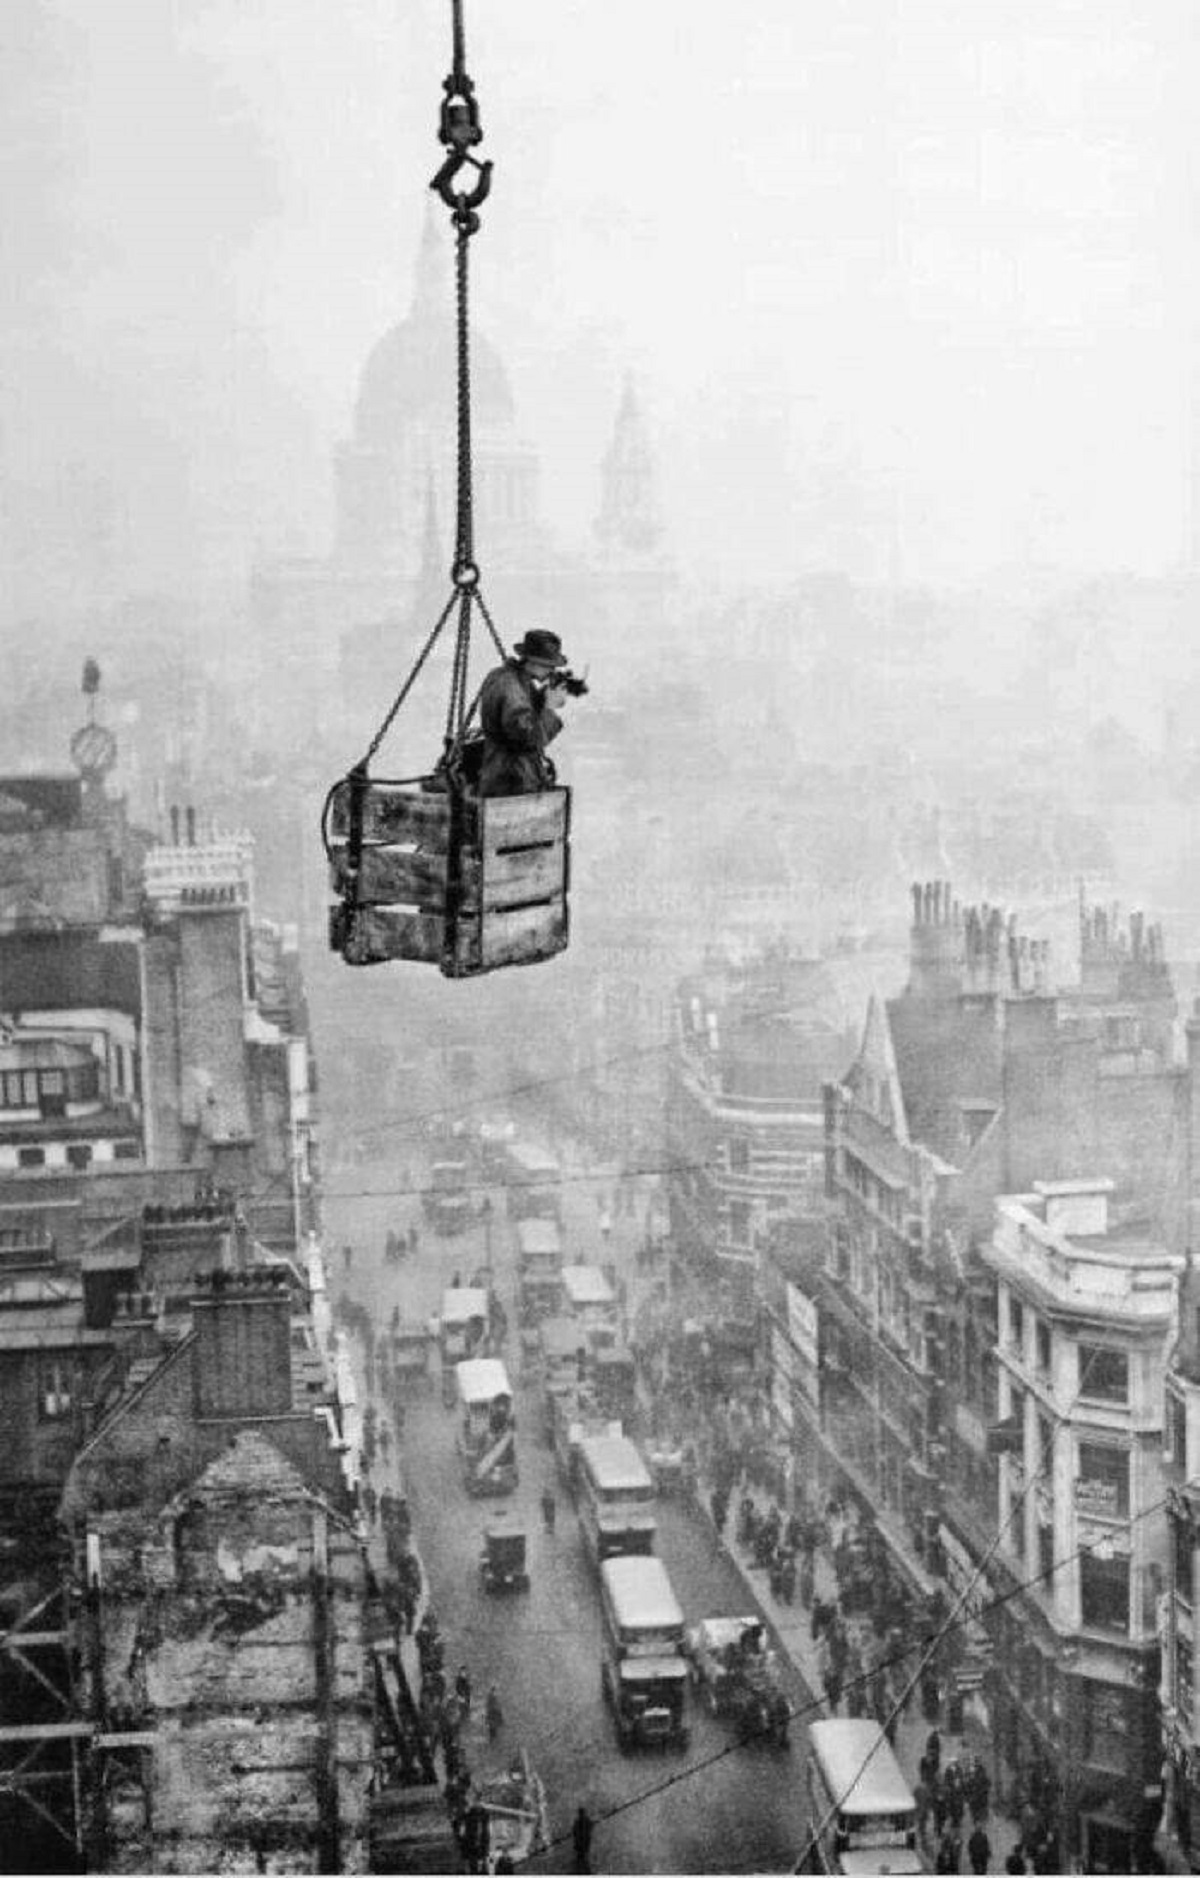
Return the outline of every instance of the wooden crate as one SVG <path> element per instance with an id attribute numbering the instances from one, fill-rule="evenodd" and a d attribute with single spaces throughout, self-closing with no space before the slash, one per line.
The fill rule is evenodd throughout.
<path id="1" fill-rule="evenodd" d="M 451 803 L 448 796 L 421 794 L 417 785 L 370 782 L 363 806 L 363 837 L 352 936 L 347 944 L 345 905 L 331 908 L 330 943 L 352 963 L 367 964 L 396 959 L 437 963 L 448 976 L 468 976 L 514 964 L 539 962 L 564 949 L 568 942 L 569 832 L 570 793 L 565 787 L 520 797 L 469 799 L 463 805 L 456 918 L 446 918 L 451 881 Z M 332 795 L 329 820 L 330 883 L 337 894 L 345 894 L 349 872 L 349 782 L 342 782 Z"/>

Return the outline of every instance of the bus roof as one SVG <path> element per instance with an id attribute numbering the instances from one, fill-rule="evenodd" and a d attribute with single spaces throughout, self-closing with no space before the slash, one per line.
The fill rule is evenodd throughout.
<path id="1" fill-rule="evenodd" d="M 581 1462 L 601 1492 L 625 1492 L 653 1490 L 654 1481 L 636 1445 L 623 1434 L 604 1433 L 586 1436 L 580 1443 Z"/>
<path id="2" fill-rule="evenodd" d="M 683 1616 L 662 1560 L 652 1556 L 625 1556 L 604 1560 L 601 1564 L 602 1579 L 617 1623 L 621 1628 L 654 1630 L 683 1627 Z"/>
<path id="3" fill-rule="evenodd" d="M 610 1305 L 615 1303 L 615 1296 L 607 1278 L 599 1267 L 587 1265 L 566 1265 L 562 1272 L 562 1281 L 567 1300 L 574 1305 L 599 1304 Z"/>
<path id="4" fill-rule="evenodd" d="M 479 1358 L 460 1361 L 456 1366 L 457 1385 L 460 1401 L 466 1406 L 490 1402 L 501 1396 L 511 1397 L 512 1392 L 505 1366 L 499 1359 Z"/>
<path id="5" fill-rule="evenodd" d="M 558 1179 L 560 1172 L 560 1165 L 554 1154 L 548 1150 L 525 1143 L 517 1142 L 508 1147 L 508 1158 L 515 1172 L 523 1176 L 536 1176 L 549 1179 Z"/>
<path id="6" fill-rule="evenodd" d="M 443 1325 L 464 1324 L 474 1319 L 487 1320 L 490 1314 L 488 1292 L 482 1289 L 458 1286 L 446 1289 L 443 1294 L 441 1317 Z"/>
<path id="7" fill-rule="evenodd" d="M 557 1222 L 552 1219 L 533 1217 L 517 1221 L 516 1232 L 519 1253 L 523 1255 L 539 1255 L 560 1254 L 561 1242 Z"/>
<path id="8" fill-rule="evenodd" d="M 878 1722 L 866 1719 L 833 1719 L 816 1721 L 809 1726 L 810 1745 L 838 1811 L 847 1815 L 915 1812 L 915 1799 Z"/>

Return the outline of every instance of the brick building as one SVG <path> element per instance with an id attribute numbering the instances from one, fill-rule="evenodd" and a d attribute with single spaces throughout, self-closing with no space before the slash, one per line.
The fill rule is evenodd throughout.
<path id="1" fill-rule="evenodd" d="M 1191 1129 L 1200 1059 L 1174 1056 L 1174 998 L 1160 932 L 1135 917 L 1125 929 L 1113 913 L 1080 908 L 1080 979 L 1064 991 L 1053 987 L 1048 952 L 993 908 L 959 908 L 946 885 L 915 888 L 909 980 L 900 997 L 872 1003 L 853 1068 L 827 1092 L 826 1139 L 830 1227 L 823 1267 L 801 1282 L 800 1343 L 817 1351 L 818 1388 L 795 1394 L 796 1442 L 810 1474 L 855 1496 L 878 1522 L 909 1582 L 929 1588 L 938 1577 L 980 1606 L 996 1593 L 991 1570 L 1003 1465 L 998 1454 L 1011 1400 L 995 1350 L 1004 1335 L 995 1268 L 988 1262 L 997 1196 L 1016 1193 L 1066 1194 L 1101 1171 L 1110 1188 L 1108 1263 L 1137 1254 L 1155 1266 L 1164 1311 L 1170 1258 L 1185 1250 Z M 1006 1646 L 999 1654 L 989 1720 L 1019 1713 L 1023 1699 L 1018 1660 Z M 1057 1609 L 1043 1636 L 1062 1683 L 1104 1680 L 1081 1669 Z M 1149 1644 L 1140 1603 L 1125 1646 L 1143 1677 Z M 1129 1780 L 1138 1779 L 1150 1728 L 1143 1698 Z M 1167 1320 L 1159 1315 L 1143 1381 L 1157 1363 L 1161 1381 Z M 1154 1438 L 1150 1411 L 1140 1397 L 1141 1445 Z M 1019 1757 L 1026 1739 L 1013 1725 L 1010 1746 Z M 1076 1837 L 1083 1831 L 1077 1806 L 1068 1824 Z M 1133 1831 L 1127 1806 L 1117 1831 Z"/>

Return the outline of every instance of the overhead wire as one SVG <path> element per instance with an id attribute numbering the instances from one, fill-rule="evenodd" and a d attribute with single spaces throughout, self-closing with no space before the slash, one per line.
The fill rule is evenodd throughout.
<path id="1" fill-rule="evenodd" d="M 675 1770 L 636 1794 L 596 1813 L 596 1824 L 626 1813 L 726 1759 L 739 1754 L 740 1744 L 732 1739 L 703 1757 Z M 966 1621 L 987 1615 L 1042 1584 L 1046 1579 L 1083 1557 L 1095 1555 L 1098 1543 L 1084 1545 L 1051 1561 L 1050 1566 L 1019 1582 L 976 1607 Z M 877 1664 L 847 1685 L 851 1688 L 868 1686 L 883 1670 L 904 1662 L 920 1645 L 915 1644 Z M 807 1716 L 819 1714 L 827 1705 L 823 1698 L 814 1695 L 809 1701 L 789 1706 L 789 1721 L 803 1721 Z M 1129 1523 L 1131 1527 L 1165 1510 L 1169 1503 L 1166 1497 L 1130 1516 Z M 525 1864 L 534 1867 L 538 1858 L 570 1841 L 569 1834 L 558 1837 Z M 942 1628 L 945 1635 L 958 1626 L 951 1622 Z M 1200 1475 L 1187 1485 L 1200 1488 Z"/>
<path id="2" fill-rule="evenodd" d="M 809 1858 L 817 1852 L 829 1827 L 888 1736 L 888 1731 L 902 1713 L 930 1663 L 962 1613 L 969 1605 L 971 1596 L 1013 1523 L 1024 1511 L 1027 1500 L 1042 1475 L 1042 1469 L 1030 1467 L 1026 1481 L 971 1574 L 959 1592 L 946 1617 L 925 1646 L 920 1659 L 904 1689 L 896 1699 L 875 1740 L 846 1789 L 832 1801 L 816 1828 L 810 1831 L 810 1839 L 794 1870 L 803 1870 Z M 1050 1403 L 1050 1413 L 1055 1417 L 1054 1442 L 1070 1424 L 1070 1417 L 1084 1396 L 1091 1369 L 1102 1353 L 1101 1346 L 1095 1346 L 1085 1365 L 1076 1392 L 1063 1410 Z M 1160 1511 L 1167 1503 L 1165 1499 L 1138 1518 Z M 1080 1548 L 1076 1556 L 1094 1553 L 1095 1547 Z M 1040 1571 L 1031 1583 L 1036 1586 L 1046 1575 Z"/>

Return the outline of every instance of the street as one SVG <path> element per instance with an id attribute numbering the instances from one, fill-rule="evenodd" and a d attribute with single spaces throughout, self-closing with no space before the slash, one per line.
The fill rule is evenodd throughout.
<path id="1" fill-rule="evenodd" d="M 687 1753 L 621 1755 L 600 1690 L 600 1615 L 597 1579 L 583 1552 L 577 1522 L 544 1439 L 536 1376 L 520 1374 L 512 1230 L 499 1191 L 492 1194 L 491 1254 L 499 1294 L 513 1328 L 505 1354 L 516 1393 L 520 1487 L 507 1501 L 470 1500 L 461 1484 L 454 1448 L 455 1412 L 442 1407 L 435 1359 L 425 1385 L 409 1389 L 401 1467 L 433 1599 L 447 1642 L 448 1671 L 466 1663 L 475 1689 L 465 1755 L 475 1772 L 500 1766 L 522 1746 L 546 1784 L 554 1845 L 536 1866 L 549 1872 L 571 1868 L 570 1821 L 582 1803 L 597 1822 L 591 1862 L 596 1870 L 685 1872 L 790 1869 L 804 1842 L 803 1727 L 796 1725 L 789 1751 L 735 1746 L 725 1726 L 691 1703 Z M 421 1185 L 421 1157 L 406 1142 L 412 1177 L 406 1184 L 384 1163 L 358 1168 L 330 1182 L 327 1209 L 330 1247 L 355 1246 L 349 1273 L 335 1249 L 333 1280 L 370 1308 L 381 1330 L 398 1302 L 403 1319 L 427 1318 L 456 1271 L 466 1283 L 488 1258 L 482 1225 L 450 1240 L 437 1237 L 421 1216 L 419 1198 L 396 1187 Z M 748 1608 L 747 1591 L 707 1524 L 679 1502 L 658 1501 L 659 1546 L 687 1621 Z M 569 1178 L 564 1184 L 564 1235 L 570 1261 L 613 1261 L 624 1274 L 642 1229 L 642 1215 L 614 1214 L 609 1242 L 601 1237 L 593 1182 Z M 489 1595 L 481 1588 L 478 1565 L 486 1517 L 497 1505 L 512 1509 L 528 1532 L 531 1587 L 526 1594 Z M 396 1266 L 383 1263 L 384 1236 L 413 1224 L 419 1228 L 421 1249 Z M 482 1718 L 484 1698 L 494 1683 L 506 1721 L 496 1743 L 488 1744 Z M 556 1491 L 559 1515 L 553 1535 L 544 1532 L 539 1498 L 547 1485 Z M 806 1702 L 804 1687 L 789 1667 L 785 1688 L 794 1705 Z"/>

